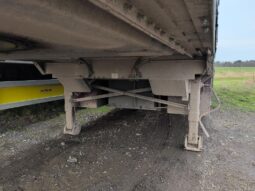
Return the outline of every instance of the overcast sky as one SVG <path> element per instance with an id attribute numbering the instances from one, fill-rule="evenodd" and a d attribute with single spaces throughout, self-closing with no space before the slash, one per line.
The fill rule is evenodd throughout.
<path id="1" fill-rule="evenodd" d="M 219 15 L 219 26 L 218 47 L 216 57 L 216 61 L 224 61 L 247 60 L 255 60 L 255 0 L 220 0 Z"/>

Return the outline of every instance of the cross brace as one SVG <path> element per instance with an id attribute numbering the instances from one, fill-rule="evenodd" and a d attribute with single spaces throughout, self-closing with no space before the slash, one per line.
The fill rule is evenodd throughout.
<path id="1" fill-rule="evenodd" d="M 86 97 L 73 99 L 72 101 L 75 102 L 81 102 L 88 101 L 105 98 L 120 96 L 127 96 L 136 98 L 144 100 L 158 103 L 173 107 L 178 108 L 183 114 L 187 114 L 188 109 L 187 105 L 177 103 L 160 99 L 146 96 L 137 94 L 140 93 L 151 91 L 151 89 L 150 88 L 134 89 L 136 90 L 127 91 L 123 91 L 111 88 L 101 86 L 95 85 L 97 86 L 92 86 L 97 89 L 107 91 L 112 93 L 110 93 L 99 95 Z"/>

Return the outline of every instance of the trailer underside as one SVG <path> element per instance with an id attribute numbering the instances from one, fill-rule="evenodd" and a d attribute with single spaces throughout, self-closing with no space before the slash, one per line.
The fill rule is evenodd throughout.
<path id="1" fill-rule="evenodd" d="M 107 104 L 120 108 L 128 108 L 158 110 L 165 110 L 169 113 L 188 115 L 189 123 L 188 133 L 185 140 L 185 149 L 199 151 L 202 147 L 202 140 L 198 133 L 199 123 L 201 115 L 210 110 L 210 89 L 213 72 L 213 60 L 216 48 L 217 24 L 217 0 L 122 0 L 74 0 L 70 1 L 52 0 L 26 0 L 22 1 L 12 0 L 6 1 L 0 0 L 0 60 L 10 63 L 20 60 L 25 61 L 31 61 L 42 74 L 51 74 L 61 82 L 64 87 L 66 122 L 65 133 L 74 135 L 80 133 L 80 125 L 75 122 L 75 107 L 96 107 Z"/>

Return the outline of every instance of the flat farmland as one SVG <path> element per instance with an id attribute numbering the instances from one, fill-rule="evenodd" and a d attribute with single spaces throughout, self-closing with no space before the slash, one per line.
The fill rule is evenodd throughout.
<path id="1" fill-rule="evenodd" d="M 255 111 L 255 67 L 216 67 L 215 69 L 214 88 L 219 96 L 223 104 L 223 107 L 232 107 L 240 109 L 246 111 Z"/>

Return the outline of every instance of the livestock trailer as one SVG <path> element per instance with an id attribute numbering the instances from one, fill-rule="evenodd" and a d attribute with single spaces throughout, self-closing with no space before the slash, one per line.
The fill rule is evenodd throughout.
<path id="1" fill-rule="evenodd" d="M 163 110 L 171 114 L 188 115 L 188 132 L 185 138 L 185 146 L 186 150 L 200 151 L 202 147 L 202 139 L 199 135 L 199 127 L 200 117 L 210 110 L 210 101 L 213 73 L 213 62 L 216 50 L 217 34 L 217 20 L 218 0 L 70 0 L 66 1 L 60 0 L 0 0 L 0 60 L 6 62 L 29 61 L 44 75 L 51 74 L 60 81 L 64 88 L 66 123 L 64 134 L 78 135 L 82 127 L 76 122 L 75 111 L 77 107 L 96 107 L 107 104 L 119 108 L 127 108 L 151 110 Z"/>

